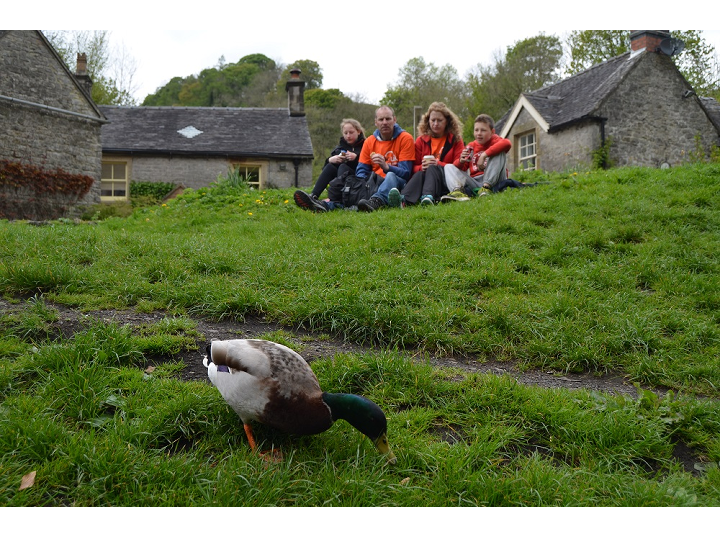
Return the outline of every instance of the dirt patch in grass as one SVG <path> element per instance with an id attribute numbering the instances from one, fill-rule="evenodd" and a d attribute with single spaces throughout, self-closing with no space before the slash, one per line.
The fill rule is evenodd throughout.
<path id="1" fill-rule="evenodd" d="M 214 339 L 255 338 L 274 332 L 281 331 L 302 347 L 302 355 L 309 362 L 318 359 L 332 358 L 335 354 L 367 351 L 371 349 L 325 335 L 317 335 L 303 329 L 283 326 L 255 316 L 248 316 L 242 321 L 210 321 L 202 319 L 193 319 L 197 324 L 197 331 L 203 336 L 197 340 L 197 350 L 181 352 L 174 356 L 148 357 L 148 365 L 156 365 L 163 362 L 183 360 L 185 366 L 180 374 L 185 381 L 207 381 L 207 374 L 202 362 L 206 344 Z M 414 359 L 428 362 L 436 367 L 451 367 L 470 372 L 477 372 L 498 375 L 509 375 L 521 383 L 548 388 L 585 389 L 628 395 L 633 397 L 637 396 L 637 389 L 620 374 L 577 374 L 549 371 L 522 369 L 517 363 L 482 359 L 469 355 L 442 356 L 405 350 Z M 99 320 L 137 327 L 160 322 L 165 316 L 163 312 L 144 313 L 131 310 L 104 310 L 84 312 L 61 305 L 47 303 L 58 312 L 58 320 L 53 323 L 51 331 L 56 335 L 70 338 L 77 332 L 84 330 L 90 320 Z M 0 313 L 5 314 L 25 308 L 24 304 L 12 304 L 0 298 Z M 653 388 L 661 397 L 665 391 Z"/>
<path id="2" fill-rule="evenodd" d="M 240 338 L 256 338 L 280 331 L 302 347 L 302 355 L 309 362 L 320 359 L 332 359 L 336 354 L 369 351 L 373 349 L 323 335 L 318 335 L 303 329 L 287 327 L 248 315 L 243 321 L 213 321 L 194 319 L 199 335 L 196 350 L 184 351 L 172 356 L 146 357 L 144 368 L 172 361 L 182 361 L 184 366 L 181 372 L 182 381 L 208 382 L 207 371 L 202 362 L 206 344 L 213 340 Z M 558 373 L 560 372 L 521 369 L 514 362 L 485 360 L 472 356 L 440 356 L 406 350 L 413 359 L 425 361 L 438 368 L 454 368 L 462 371 L 511 376 L 520 383 L 548 388 L 585 389 L 637 397 L 637 388 L 618 374 L 601 375 Z M 58 304 L 47 304 L 57 310 L 58 318 L 50 328 L 50 336 L 70 338 L 76 333 L 86 329 L 90 321 L 95 320 L 139 327 L 159 323 L 166 315 L 160 312 L 144 313 L 128 310 L 106 310 L 83 312 Z M 678 442 L 674 449 L 674 456 L 688 472 L 698 475 L 695 465 L 699 460 L 684 443 Z M 436 433 L 445 441 L 451 444 L 462 440 L 462 432 L 449 428 L 440 428 Z M 12 304 L 0 298 L 0 316 L 25 308 L 24 304 Z M 660 389 L 643 387 L 663 397 L 666 391 Z"/>

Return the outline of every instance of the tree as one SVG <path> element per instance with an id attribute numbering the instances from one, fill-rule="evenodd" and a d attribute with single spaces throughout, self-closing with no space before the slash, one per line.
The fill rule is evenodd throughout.
<path id="1" fill-rule="evenodd" d="M 494 52 L 494 65 L 488 66 L 477 65 L 469 74 L 467 83 L 469 89 L 468 108 L 472 118 L 481 113 L 489 114 L 495 121 L 499 120 L 513 105 L 521 93 L 536 90 L 548 84 L 556 82 L 560 79 L 560 69 L 563 52 L 560 40 L 555 35 L 548 36 L 541 34 L 533 37 L 518 41 L 513 45 L 508 47 L 504 55 L 499 51 Z M 465 124 L 464 137 L 471 138 L 473 126 L 471 121 Z"/>
<path id="2" fill-rule="evenodd" d="M 147 96 L 143 102 L 143 106 L 217 106 L 221 107 L 234 106 L 266 106 L 266 100 L 274 92 L 279 72 L 275 61 L 262 54 L 252 54 L 243 57 L 235 63 L 226 63 L 224 56 L 219 59 L 217 66 L 204 69 L 197 75 L 192 75 L 182 78 L 177 76 L 153 94 Z"/>
<path id="3" fill-rule="evenodd" d="M 306 60 L 298 60 L 286 66 L 277 82 L 278 94 L 285 94 L 285 84 L 291 77 L 290 72 L 293 68 L 301 70 L 300 79 L 306 82 L 305 91 L 322 88 L 323 78 L 322 70 L 317 62 L 305 59 Z"/>
<path id="4" fill-rule="evenodd" d="M 123 45 L 110 49 L 108 30 L 97 31 L 47 31 L 43 32 L 71 72 L 75 72 L 77 53 L 85 53 L 87 57 L 87 67 L 88 73 L 93 83 L 91 95 L 96 104 L 105 105 L 135 105 L 133 78 L 136 70 L 135 60 L 129 55 Z"/>
<path id="5" fill-rule="evenodd" d="M 671 56 L 674 63 L 698 95 L 720 97 L 720 69 L 714 45 L 708 44 L 698 31 L 671 31 L 671 36 L 684 42 L 684 49 L 678 54 Z M 571 32 L 567 40 L 570 60 L 566 74 L 571 75 L 576 74 L 598 63 L 620 55 L 630 50 L 630 31 L 585 30 Z"/>
<path id="6" fill-rule="evenodd" d="M 448 64 L 438 67 L 431 62 L 427 64 L 422 56 L 410 59 L 399 71 L 398 83 L 389 86 L 379 103 L 392 107 L 398 119 L 398 123 L 411 132 L 413 120 L 419 121 L 419 114 L 413 114 L 414 107 L 420 106 L 423 114 L 432 102 L 437 101 L 445 102 L 461 119 L 467 115 L 465 104 L 465 87 L 456 70 L 452 65 Z"/>
<path id="7" fill-rule="evenodd" d="M 630 41 L 629 39 L 630 31 L 622 30 L 577 30 L 571 32 L 566 41 L 568 49 L 569 61 L 565 74 L 569 76 L 577 74 L 596 64 L 619 55 L 629 50 Z"/>
<path id="8" fill-rule="evenodd" d="M 329 90 L 319 89 L 313 89 L 305 91 L 304 96 L 304 101 L 307 106 L 312 106 L 320 108 L 326 108 L 335 109 L 340 102 L 348 100 L 339 89 L 332 89 L 327 89 Z"/>
<path id="9" fill-rule="evenodd" d="M 699 96 L 713 97 L 720 100 L 720 64 L 714 46 L 706 42 L 698 31 L 672 31 L 673 37 L 682 40 L 685 44 L 682 53 L 672 57 L 677 67 Z"/>

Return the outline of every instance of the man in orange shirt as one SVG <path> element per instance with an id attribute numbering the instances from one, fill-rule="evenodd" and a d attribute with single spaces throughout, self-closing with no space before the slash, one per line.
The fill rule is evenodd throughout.
<path id="1" fill-rule="evenodd" d="M 401 191 L 411 176 L 415 157 L 415 145 L 412 135 L 408 133 L 397 124 L 394 112 L 389 106 L 381 106 L 376 110 L 375 117 L 376 130 L 371 136 L 367 138 L 363 146 L 356 171 L 356 175 L 361 178 L 367 178 L 372 172 L 384 178 L 376 193 L 371 196 L 369 200 L 360 200 L 358 204 L 358 210 L 370 212 L 388 205 L 388 193 L 393 187 Z"/>

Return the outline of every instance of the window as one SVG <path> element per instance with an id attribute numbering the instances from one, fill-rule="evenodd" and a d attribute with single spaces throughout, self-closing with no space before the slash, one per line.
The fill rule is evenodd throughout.
<path id="1" fill-rule="evenodd" d="M 101 201 L 116 201 L 128 199 L 128 166 L 126 162 L 119 162 L 103 161 L 101 173 Z"/>
<path id="2" fill-rule="evenodd" d="M 266 163 L 256 162 L 233 162 L 231 166 L 233 170 L 233 180 L 245 182 L 250 186 L 258 189 L 265 186 L 266 167 Z"/>
<path id="3" fill-rule="evenodd" d="M 518 168 L 522 170 L 537 170 L 537 149 L 535 133 L 531 132 L 519 136 L 518 151 Z"/>

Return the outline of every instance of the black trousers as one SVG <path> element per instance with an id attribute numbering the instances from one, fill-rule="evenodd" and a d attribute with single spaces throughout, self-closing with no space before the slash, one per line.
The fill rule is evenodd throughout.
<path id="1" fill-rule="evenodd" d="M 501 179 L 492 189 L 493 192 L 501 192 L 507 188 L 518 188 L 531 187 L 536 186 L 537 183 L 533 183 L 525 184 L 512 179 Z"/>
<path id="2" fill-rule="evenodd" d="M 433 196 L 436 202 L 444 195 L 449 193 L 445 180 L 442 166 L 432 165 L 425 171 L 419 171 L 414 174 L 406 184 L 401 193 L 403 195 L 405 203 L 411 205 L 417 204 L 421 197 L 428 194 Z"/>
<path id="3" fill-rule="evenodd" d="M 327 163 L 321 172 L 312 190 L 311 194 L 317 197 L 322 193 L 335 178 L 342 175 L 347 171 L 354 174 L 354 167 L 344 163 L 337 165 L 331 163 Z M 329 199 L 334 200 L 331 195 Z M 354 165 L 357 166 L 357 160 Z"/>

